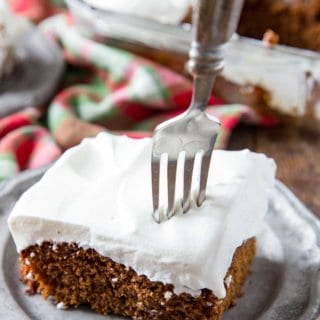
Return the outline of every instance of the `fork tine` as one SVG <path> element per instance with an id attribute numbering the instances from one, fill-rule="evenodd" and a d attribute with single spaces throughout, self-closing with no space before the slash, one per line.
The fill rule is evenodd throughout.
<path id="1" fill-rule="evenodd" d="M 190 200 L 191 190 L 192 176 L 194 164 L 194 156 L 189 157 L 187 154 L 185 159 L 184 166 L 184 175 L 183 194 L 183 199 L 182 204 L 183 212 L 185 213 L 190 208 L 191 198 Z"/>
<path id="2" fill-rule="evenodd" d="M 200 182 L 199 195 L 197 201 L 197 205 L 200 206 L 203 202 L 205 199 L 206 192 L 206 188 L 209 170 L 211 157 L 211 151 L 207 152 L 203 155 L 201 165 Z"/>
<path id="3" fill-rule="evenodd" d="M 159 192 L 160 172 L 160 158 L 158 157 L 152 156 L 152 161 L 151 165 L 152 173 L 152 188 L 153 208 L 153 216 L 154 220 L 158 223 L 160 223 L 159 204 Z"/>
<path id="4" fill-rule="evenodd" d="M 168 198 L 167 218 L 170 219 L 174 214 L 175 199 L 176 179 L 177 164 L 177 160 L 169 159 L 168 162 L 167 174 Z"/>

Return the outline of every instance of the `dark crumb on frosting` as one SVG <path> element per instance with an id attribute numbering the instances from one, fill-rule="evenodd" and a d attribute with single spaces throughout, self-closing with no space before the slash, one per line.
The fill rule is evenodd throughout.
<path id="1" fill-rule="evenodd" d="M 227 294 L 226 298 L 218 300 L 209 289 L 203 289 L 199 297 L 194 297 L 187 293 L 183 293 L 178 295 L 173 292 L 174 286 L 170 284 L 166 284 L 149 280 L 146 276 L 137 274 L 134 270 L 101 255 L 92 249 L 85 250 L 74 243 L 69 244 L 65 243 L 55 244 L 44 242 L 41 246 L 33 245 L 22 251 L 20 255 L 20 270 L 21 278 L 28 287 L 28 293 L 41 293 L 46 300 L 51 295 L 58 307 L 63 309 L 78 306 L 83 304 L 88 305 L 96 312 L 102 314 L 116 314 L 135 319 L 161 319 L 165 320 L 176 319 L 205 319 L 220 320 L 224 311 L 235 304 L 235 299 L 242 294 L 242 287 L 250 271 L 250 266 L 255 254 L 255 239 L 251 238 L 236 250 L 233 260 L 225 279 Z"/>

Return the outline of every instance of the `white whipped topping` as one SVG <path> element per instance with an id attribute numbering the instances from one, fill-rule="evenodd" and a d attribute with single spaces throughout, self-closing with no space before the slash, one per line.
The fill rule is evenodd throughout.
<path id="1" fill-rule="evenodd" d="M 110 0 L 106 1 L 96 0 L 85 0 L 85 2 L 94 7 L 110 11 L 114 11 L 119 13 L 130 14 L 137 16 L 154 20 L 164 23 L 173 24 L 177 24 L 183 20 L 186 16 L 192 4 L 193 0 L 165 0 L 157 1 L 135 0 Z"/>
<path id="2" fill-rule="evenodd" d="M 152 216 L 151 173 L 150 167 L 152 139 L 135 140 L 124 136 L 118 137 L 102 132 L 95 138 L 86 139 L 79 145 L 67 151 L 45 175 L 40 181 L 24 193 L 14 208 L 9 218 L 9 227 L 19 251 L 31 245 L 48 240 L 56 242 L 76 242 L 84 248 L 93 248 L 99 253 L 136 270 L 138 274 L 144 274 L 151 280 L 174 284 L 176 292 L 209 288 L 219 298 L 226 296 L 224 280 L 236 248 L 242 244 L 244 240 L 256 235 L 261 231 L 268 204 L 268 190 L 274 185 L 275 165 L 274 161 L 261 154 L 253 153 L 247 150 L 239 151 L 214 151 L 208 180 L 207 199 L 200 208 L 192 208 L 186 215 L 178 214 L 173 218 L 160 224 L 155 223 Z"/>

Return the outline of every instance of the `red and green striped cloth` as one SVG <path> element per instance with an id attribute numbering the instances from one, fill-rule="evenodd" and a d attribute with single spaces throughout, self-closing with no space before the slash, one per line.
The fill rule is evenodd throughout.
<path id="1" fill-rule="evenodd" d="M 25 16 L 34 22 L 38 22 L 49 16 L 50 16 L 65 9 L 64 0 L 5 0 L 11 7 L 15 13 Z"/>
<path id="2" fill-rule="evenodd" d="M 192 88 L 191 82 L 175 72 L 133 54 L 95 42 L 82 36 L 75 28 L 72 18 L 65 13 L 45 19 L 38 27 L 60 45 L 64 53 L 68 66 L 61 89 L 47 107 L 39 110 L 32 106 L 28 109 L 0 120 L 0 180 L 6 179 L 25 169 L 34 168 L 52 162 L 66 149 L 80 142 L 84 137 L 93 136 L 102 131 L 107 130 L 116 133 L 123 133 L 135 138 L 149 136 L 153 128 L 160 122 L 180 113 L 188 107 L 191 98 Z M 254 124 L 267 125 L 273 125 L 276 120 L 262 117 L 246 105 L 225 105 L 215 97 L 211 97 L 207 111 L 221 120 L 222 124 L 221 130 L 217 143 L 218 148 L 224 148 L 233 129 L 241 120 Z"/>

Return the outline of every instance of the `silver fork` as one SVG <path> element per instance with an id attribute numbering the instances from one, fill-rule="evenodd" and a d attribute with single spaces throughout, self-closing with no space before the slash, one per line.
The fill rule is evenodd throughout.
<path id="1" fill-rule="evenodd" d="M 163 212 L 159 209 L 160 175 L 160 164 L 162 155 L 167 153 L 167 183 L 168 205 L 164 216 L 169 219 L 176 213 L 176 180 L 178 159 L 182 151 L 184 155 L 183 194 L 179 201 L 184 213 L 190 208 L 191 200 L 191 188 L 193 184 L 192 178 L 196 154 L 200 151 L 202 152 L 199 186 L 195 201 L 199 207 L 204 201 L 211 155 L 219 130 L 220 125 L 218 120 L 207 115 L 205 111 L 212 89 L 215 77 L 221 70 L 223 66 L 222 46 L 229 41 L 237 26 L 244 0 L 197 0 L 194 7 L 193 18 L 193 38 L 189 53 L 188 70 L 193 76 L 194 82 L 192 102 L 186 112 L 179 116 L 164 122 L 156 127 L 153 137 L 152 162 L 152 175 L 153 217 L 156 222 L 160 223 L 163 218 Z"/>

